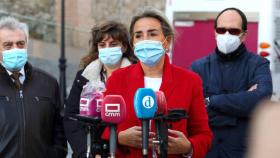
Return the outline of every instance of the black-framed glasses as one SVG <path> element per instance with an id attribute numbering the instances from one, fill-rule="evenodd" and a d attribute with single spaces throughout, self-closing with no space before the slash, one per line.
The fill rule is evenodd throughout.
<path id="1" fill-rule="evenodd" d="M 243 31 L 241 29 L 235 28 L 231 28 L 217 27 L 216 29 L 216 33 L 221 34 L 226 34 L 224 33 L 229 32 L 229 34 L 234 35 L 241 35 L 239 34 Z"/>

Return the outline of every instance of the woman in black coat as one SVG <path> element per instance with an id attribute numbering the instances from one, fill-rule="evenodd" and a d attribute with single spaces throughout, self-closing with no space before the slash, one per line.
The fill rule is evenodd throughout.
<path id="1" fill-rule="evenodd" d="M 131 47 L 129 43 L 129 38 L 127 28 L 122 24 L 114 21 L 110 21 L 98 26 L 93 27 L 91 33 L 91 39 L 89 42 L 91 48 L 89 54 L 81 59 L 80 64 L 81 70 L 77 71 L 76 77 L 73 83 L 66 105 L 64 121 L 64 127 L 67 139 L 70 144 L 73 151 L 73 157 L 85 157 L 87 148 L 87 141 L 85 125 L 80 122 L 71 119 L 73 115 L 79 114 L 79 110 L 80 96 L 84 85 L 89 81 L 101 81 L 105 83 L 107 79 L 111 74 L 114 71 L 119 68 L 124 67 L 136 62 L 136 58 L 133 54 Z M 94 129 L 93 133 L 94 137 L 99 139 L 105 127 L 101 126 L 97 128 L 99 129 Z M 97 141 L 95 145 L 103 146 L 107 143 L 103 141 Z M 100 150 L 96 152 L 104 152 Z"/>

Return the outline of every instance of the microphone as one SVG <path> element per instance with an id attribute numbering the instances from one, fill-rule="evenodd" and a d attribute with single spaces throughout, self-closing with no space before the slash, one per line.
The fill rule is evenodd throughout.
<path id="1" fill-rule="evenodd" d="M 105 128 L 106 127 L 101 125 L 101 116 L 100 112 L 101 104 L 103 99 L 103 95 L 102 91 L 104 90 L 104 84 L 101 82 L 87 82 L 84 86 L 80 96 L 80 113 L 74 116 L 76 119 L 86 125 L 87 137 L 87 146 L 86 157 L 88 158 L 97 153 L 101 150 L 101 148 L 98 142 L 100 142 L 100 136 Z M 97 129 L 102 129 L 100 130 L 95 130 Z M 96 132 L 99 131 L 101 132 Z M 92 152 L 93 149 L 93 154 Z"/>
<path id="2" fill-rule="evenodd" d="M 103 98 L 103 94 L 100 92 L 93 91 L 95 92 L 89 93 L 83 93 L 81 94 L 80 103 L 80 114 L 78 114 L 74 116 L 77 120 L 82 122 L 86 124 L 87 138 L 87 144 L 86 157 L 88 158 L 97 153 L 101 148 L 97 145 L 92 145 L 91 143 L 97 144 L 95 143 L 99 142 L 101 133 L 95 132 L 97 131 L 96 129 L 98 128 L 102 130 L 102 132 L 105 128 L 106 127 L 101 127 L 101 116 L 100 111 L 101 105 Z M 92 154 L 92 146 L 94 147 L 93 152 Z"/>
<path id="3" fill-rule="evenodd" d="M 105 90 L 105 86 L 103 82 L 99 81 L 95 82 L 96 81 L 88 81 L 83 87 L 83 89 L 80 96 L 80 116 L 90 117 L 92 118 L 99 119 L 101 118 L 100 111 L 101 104 L 104 97 L 102 92 Z"/>
<path id="4" fill-rule="evenodd" d="M 91 105 L 90 103 L 89 110 L 89 116 L 93 117 L 94 118 L 101 118 L 101 107 L 104 96 L 103 95 L 101 92 L 96 92 L 92 94 L 93 97 L 92 98 Z"/>
<path id="5" fill-rule="evenodd" d="M 100 92 L 94 92 L 85 96 L 81 96 L 80 101 L 80 115 L 83 116 L 91 117 L 96 119 L 100 119 L 101 117 L 100 110 L 103 99 L 103 94 Z"/>
<path id="6" fill-rule="evenodd" d="M 116 141 L 117 137 L 116 130 L 116 124 L 123 122 L 126 116 L 126 105 L 124 100 L 122 96 L 118 95 L 106 95 L 102 103 L 101 110 L 101 117 L 103 122 L 109 123 L 110 129 L 110 156 L 111 158 L 115 158 L 116 146 Z"/>
<path id="7" fill-rule="evenodd" d="M 157 103 L 157 107 L 156 116 L 163 115 L 167 114 L 167 103 L 164 93 L 161 91 L 156 91 L 155 94 Z"/>
<path id="8" fill-rule="evenodd" d="M 168 124 L 165 118 L 165 117 L 167 113 L 167 102 L 164 93 L 161 91 L 157 91 L 155 92 L 157 103 L 157 108 L 156 115 L 154 119 L 155 121 L 156 137 L 156 141 L 153 141 L 154 144 L 159 144 L 158 149 L 159 158 L 167 158 L 168 139 Z M 155 155 L 155 152 L 154 153 Z"/>
<path id="9" fill-rule="evenodd" d="M 142 120 L 142 153 L 143 157 L 147 157 L 148 155 L 148 148 L 149 128 L 149 120 L 154 117 L 157 108 L 157 104 L 155 94 L 153 90 L 149 88 L 139 88 L 136 92 L 134 98 L 134 108 L 137 118 L 140 118 L 138 119 Z"/>

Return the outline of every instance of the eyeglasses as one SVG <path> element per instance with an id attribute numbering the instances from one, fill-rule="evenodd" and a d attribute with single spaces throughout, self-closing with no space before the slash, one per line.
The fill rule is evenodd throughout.
<path id="1" fill-rule="evenodd" d="M 216 29 L 216 33 L 221 34 L 226 34 L 224 33 L 229 32 L 229 34 L 234 35 L 241 35 L 239 34 L 243 31 L 237 28 L 229 28 L 219 27 L 217 28 Z"/>

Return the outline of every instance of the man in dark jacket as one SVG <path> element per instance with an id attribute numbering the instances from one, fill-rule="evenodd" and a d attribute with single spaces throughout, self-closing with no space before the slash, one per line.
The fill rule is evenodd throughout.
<path id="1" fill-rule="evenodd" d="M 19 22 L 19 21 L 12 17 L 5 17 L 0 20 L 0 58 L 1 62 L 0 67 L 0 158 L 61 158 L 66 157 L 67 150 L 66 141 L 63 130 L 62 119 L 60 112 L 61 109 L 59 95 L 59 88 L 56 80 L 48 74 L 38 69 L 32 67 L 27 61 L 27 52 L 28 30 L 27 25 Z"/>
<path id="2" fill-rule="evenodd" d="M 215 137 L 212 143 L 212 148 L 206 156 L 208 158 L 243 158 L 246 150 L 246 136 L 248 125 L 252 110 L 254 110 L 258 102 L 271 96 L 272 92 L 272 81 L 269 66 L 269 61 L 264 58 L 249 52 L 244 44 L 245 38 L 247 34 L 247 19 L 243 12 L 236 8 L 228 8 L 219 13 L 215 21 L 215 26 L 217 46 L 216 50 L 214 52 L 207 56 L 194 62 L 191 66 L 192 70 L 199 74 L 203 81 L 203 88 L 205 100 L 209 117 L 209 123 Z"/>

